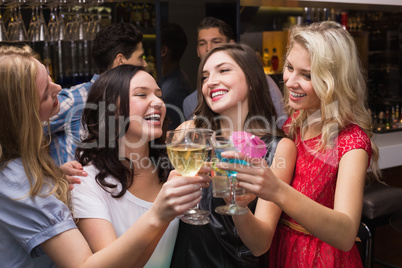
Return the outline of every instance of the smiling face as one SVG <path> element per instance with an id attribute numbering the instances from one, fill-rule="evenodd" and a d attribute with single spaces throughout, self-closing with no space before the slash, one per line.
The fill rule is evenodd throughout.
<path id="1" fill-rule="evenodd" d="M 130 111 L 130 124 L 125 137 L 131 142 L 145 141 L 144 143 L 162 136 L 163 132 L 162 127 L 166 112 L 166 108 L 164 103 L 162 100 L 162 92 L 155 80 L 151 75 L 144 71 L 138 71 L 132 78 L 130 82 L 130 91 L 129 95 Z"/>
<path id="2" fill-rule="evenodd" d="M 37 72 L 36 83 L 39 95 L 39 101 L 40 105 L 39 109 L 40 121 L 47 121 L 51 117 L 59 112 L 60 107 L 57 96 L 61 90 L 61 86 L 54 83 L 48 74 L 44 65 L 39 62 L 40 61 L 35 60 L 37 67 Z"/>
<path id="3" fill-rule="evenodd" d="M 245 74 L 238 64 L 224 51 L 218 51 L 209 56 L 203 67 L 202 78 L 202 94 L 203 94 L 208 106 L 216 113 L 230 116 L 232 120 L 236 120 L 232 116 L 239 114 L 238 109 L 240 108 L 242 117 L 248 113 L 248 93 L 249 87 L 247 84 Z"/>
<path id="4" fill-rule="evenodd" d="M 311 67 L 309 54 L 306 49 L 297 43 L 295 43 L 292 48 L 287 58 L 285 71 L 284 72 L 283 77 L 286 87 L 289 91 L 289 104 L 292 109 L 298 110 L 305 109 L 310 115 L 319 109 L 321 101 L 314 90 L 311 80 Z"/>

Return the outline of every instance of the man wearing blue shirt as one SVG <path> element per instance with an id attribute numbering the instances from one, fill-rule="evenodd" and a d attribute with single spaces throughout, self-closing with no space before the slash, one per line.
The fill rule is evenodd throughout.
<path id="1" fill-rule="evenodd" d="M 60 104 L 60 112 L 50 119 L 50 131 L 51 141 L 49 146 L 51 155 L 57 164 L 61 165 L 67 162 L 75 159 L 75 149 L 80 140 L 80 128 L 82 111 L 86 103 L 88 93 L 92 85 L 100 75 L 95 74 L 89 82 L 77 85 L 70 88 L 63 88 L 58 97 Z M 119 23 L 106 26 L 100 30 L 95 37 L 92 49 L 92 55 L 97 66 L 100 74 L 110 69 L 122 64 L 132 64 L 147 67 L 147 63 L 144 59 L 144 51 L 142 42 L 143 36 L 141 32 L 133 25 L 126 23 Z M 44 127 L 45 134 L 49 134 L 49 125 Z"/>

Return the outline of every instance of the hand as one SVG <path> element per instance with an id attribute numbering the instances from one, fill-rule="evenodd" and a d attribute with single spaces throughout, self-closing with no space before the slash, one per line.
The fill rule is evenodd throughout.
<path id="1" fill-rule="evenodd" d="M 256 198 L 256 196 L 255 194 L 248 191 L 245 191 L 247 192 L 243 195 L 237 196 L 236 194 L 236 202 L 239 206 L 244 207 L 245 207 Z M 228 202 L 229 201 L 225 199 L 225 201 L 226 201 Z"/>
<path id="2" fill-rule="evenodd" d="M 187 210 L 195 206 L 201 199 L 201 188 L 207 188 L 211 178 L 206 173 L 208 172 L 208 168 L 201 168 L 200 173 L 192 177 L 185 177 L 180 175 L 177 171 L 173 170 L 171 171 L 167 182 L 164 183 L 159 193 L 154 202 L 153 209 L 160 221 L 165 222 L 169 222 L 178 216 L 182 215 Z"/>
<path id="3" fill-rule="evenodd" d="M 70 189 L 71 191 L 74 187 L 74 184 L 80 184 L 82 180 L 73 176 L 86 176 L 88 175 L 83 169 L 82 165 L 77 161 L 69 161 L 71 162 L 67 162 L 61 166 L 60 167 L 60 168 L 65 175 L 65 179 L 68 181 Z"/>
<path id="4" fill-rule="evenodd" d="M 259 158 L 249 158 L 242 153 L 232 151 L 222 152 L 222 157 L 228 158 L 232 158 L 241 159 L 246 161 L 251 165 L 244 165 L 224 163 L 221 162 L 217 164 L 217 167 L 224 170 L 230 170 L 238 172 L 236 178 L 238 182 L 238 186 L 246 189 L 250 193 L 252 193 L 261 198 L 267 200 L 272 201 L 272 198 L 275 193 L 275 189 L 277 189 L 280 180 L 274 175 L 268 164 L 265 159 Z M 244 198 L 248 199 L 252 196 Z"/>

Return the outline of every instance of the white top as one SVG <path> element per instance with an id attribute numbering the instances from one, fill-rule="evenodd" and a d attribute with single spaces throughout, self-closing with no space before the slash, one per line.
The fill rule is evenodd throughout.
<path id="1" fill-rule="evenodd" d="M 93 165 L 83 167 L 88 174 L 88 177 L 81 177 L 81 184 L 75 185 L 72 192 L 73 214 L 75 218 L 97 218 L 104 219 L 112 223 L 118 237 L 120 236 L 152 206 L 152 203 L 139 199 L 128 191 L 120 198 L 115 198 L 99 186 L 95 179 L 98 171 Z M 172 221 L 162 237 L 145 267 L 150 267 L 154 268 L 163 267 L 170 267 L 171 260 L 178 230 L 179 222 L 177 218 Z M 121 190 L 121 185 L 118 181 L 111 177 L 106 177 L 107 181 L 119 186 L 114 189 L 108 189 L 115 195 Z"/>

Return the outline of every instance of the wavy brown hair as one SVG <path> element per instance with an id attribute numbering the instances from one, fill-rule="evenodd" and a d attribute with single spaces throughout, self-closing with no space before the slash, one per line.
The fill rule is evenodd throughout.
<path id="1" fill-rule="evenodd" d="M 116 188 L 117 184 L 107 183 L 106 177 L 111 176 L 121 183 L 122 189 L 118 194 L 113 196 L 117 198 L 123 196 L 134 180 L 135 171 L 129 159 L 119 157 L 119 141 L 124 135 L 128 129 L 130 123 L 120 128 L 115 126 L 120 126 L 121 118 L 125 122 L 129 122 L 130 110 L 130 81 L 136 75 L 138 71 L 144 71 L 143 67 L 131 65 L 120 65 L 103 73 L 92 86 L 87 99 L 87 104 L 82 116 L 82 122 L 83 126 L 86 130 L 86 134 L 82 141 L 81 145 L 76 149 L 76 157 L 83 166 L 90 164 L 96 167 L 99 172 L 96 176 L 96 181 L 105 191 L 110 192 L 107 188 Z M 163 135 L 153 142 L 149 142 L 149 157 L 157 169 L 159 179 L 161 183 L 166 182 L 171 166 L 157 165 L 159 159 L 168 159 L 166 153 L 165 142 L 167 126 L 167 121 L 163 122 Z"/>
<path id="2" fill-rule="evenodd" d="M 247 45 L 243 44 L 227 43 L 214 48 L 207 53 L 202 60 L 199 66 L 197 83 L 198 93 L 197 91 L 199 101 L 194 113 L 196 116 L 195 123 L 195 127 L 210 128 L 215 131 L 221 128 L 218 114 L 211 110 L 204 98 L 202 91 L 202 75 L 204 65 L 211 55 L 217 52 L 225 52 L 236 62 L 245 74 L 247 86 L 252 90 L 248 90 L 248 112 L 245 121 L 243 124 L 244 131 L 248 131 L 259 136 L 265 136 L 266 134 L 283 136 L 282 130 L 278 129 L 276 124 L 277 114 L 271 97 L 266 75 L 264 72 L 262 64 L 260 60 L 253 49 Z"/>

